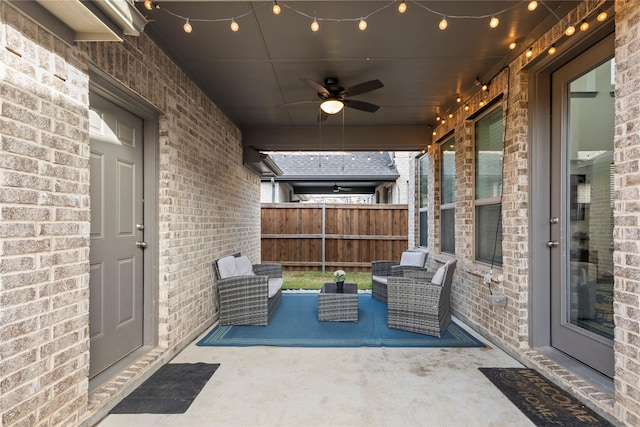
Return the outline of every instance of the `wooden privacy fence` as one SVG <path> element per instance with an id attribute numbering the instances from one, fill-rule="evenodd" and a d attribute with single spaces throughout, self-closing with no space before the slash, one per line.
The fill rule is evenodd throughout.
<path id="1" fill-rule="evenodd" d="M 262 204 L 261 215 L 261 252 L 263 262 L 280 262 L 287 271 L 331 271 L 338 269 L 366 272 L 370 271 L 370 262 L 376 260 L 399 260 L 402 253 L 408 246 L 408 208 L 406 204 L 386 205 L 338 204 Z"/>

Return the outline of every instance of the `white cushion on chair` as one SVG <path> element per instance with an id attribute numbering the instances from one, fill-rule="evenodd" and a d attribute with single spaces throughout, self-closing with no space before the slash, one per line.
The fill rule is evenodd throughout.
<path id="1" fill-rule="evenodd" d="M 431 280 L 431 283 L 442 286 L 445 274 L 445 266 L 441 266 L 436 272 Z"/>
<path id="2" fill-rule="evenodd" d="M 283 279 L 281 278 L 269 278 L 268 281 L 268 298 L 270 298 L 277 294 L 277 293 L 281 288 L 283 283 Z"/>
<path id="3" fill-rule="evenodd" d="M 217 263 L 218 271 L 221 279 L 237 276 L 237 272 L 235 258 L 234 256 L 228 256 L 218 260 Z"/>
<path id="4" fill-rule="evenodd" d="M 245 275 L 255 275 L 253 271 L 252 264 L 250 260 L 245 256 L 235 258 L 236 275 L 240 276 Z"/>
<path id="5" fill-rule="evenodd" d="M 373 277 L 372 275 L 372 280 L 378 283 L 384 284 L 386 285 L 388 281 L 388 277 L 384 276 L 382 276 L 374 275 Z"/>
<path id="6" fill-rule="evenodd" d="M 402 253 L 400 265 L 407 266 L 424 267 L 426 253 L 422 252 L 416 252 L 406 251 Z"/>

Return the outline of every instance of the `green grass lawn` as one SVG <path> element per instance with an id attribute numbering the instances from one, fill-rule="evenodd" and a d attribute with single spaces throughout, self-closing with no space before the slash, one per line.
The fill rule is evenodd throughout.
<path id="1" fill-rule="evenodd" d="M 324 273 L 318 272 L 291 272 L 285 271 L 283 274 L 283 289 L 288 289 L 292 290 L 301 289 L 320 289 L 325 282 L 333 282 L 333 271 Z M 351 283 L 357 283 L 359 290 L 371 290 L 371 274 L 369 273 L 348 272 L 347 275 L 346 282 Z"/>

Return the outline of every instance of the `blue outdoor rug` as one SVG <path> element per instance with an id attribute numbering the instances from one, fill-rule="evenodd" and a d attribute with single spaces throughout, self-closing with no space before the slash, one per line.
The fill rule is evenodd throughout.
<path id="1" fill-rule="evenodd" d="M 387 306 L 371 297 L 371 294 L 358 294 L 359 322 L 318 322 L 317 303 L 318 297 L 316 293 L 284 293 L 281 306 L 268 326 L 217 326 L 198 342 L 197 346 L 254 346 L 309 347 L 466 347 L 485 347 L 482 343 L 470 335 L 452 321 L 442 338 L 387 328 Z"/>

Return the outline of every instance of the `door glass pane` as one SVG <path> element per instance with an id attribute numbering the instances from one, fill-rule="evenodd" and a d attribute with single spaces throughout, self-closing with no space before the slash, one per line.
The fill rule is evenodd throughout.
<path id="1" fill-rule="evenodd" d="M 567 258 L 570 264 L 567 269 L 567 322 L 604 337 L 613 339 L 613 172 L 614 104 L 613 90 L 614 60 L 611 59 L 570 82 L 568 97 L 568 143 L 566 189 L 568 214 Z"/>

